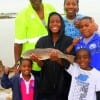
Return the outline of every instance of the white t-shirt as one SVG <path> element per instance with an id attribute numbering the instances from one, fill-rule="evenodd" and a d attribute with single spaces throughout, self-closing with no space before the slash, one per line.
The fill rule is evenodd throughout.
<path id="1" fill-rule="evenodd" d="M 68 99 L 69 100 L 96 100 L 96 91 L 100 91 L 100 72 L 94 68 L 93 69 L 89 71 L 81 69 L 80 68 L 78 64 L 74 63 L 73 64 L 72 63 L 67 71 L 72 75 L 72 81 L 69 94 Z"/>

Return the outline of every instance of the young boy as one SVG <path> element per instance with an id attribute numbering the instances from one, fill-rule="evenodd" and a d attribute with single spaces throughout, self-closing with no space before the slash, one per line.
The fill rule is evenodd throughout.
<path id="1" fill-rule="evenodd" d="M 68 100 L 100 100 L 100 77 L 99 79 L 100 75 L 100 72 L 94 68 L 91 68 L 90 63 L 89 65 L 91 56 L 89 50 L 82 48 L 78 50 L 76 54 L 76 63 L 71 64 L 68 70 L 67 71 L 71 74 L 72 78 L 72 81 L 70 90 L 68 98 Z"/>
<path id="2" fill-rule="evenodd" d="M 87 17 L 82 17 L 84 18 L 80 19 L 80 31 L 82 35 L 81 39 L 74 39 L 72 44 L 65 50 L 68 52 L 70 52 L 74 46 L 76 50 L 76 51 L 81 48 L 87 48 L 91 53 L 91 62 L 90 63 L 91 67 L 94 67 L 98 70 L 100 70 L 100 62 L 99 64 L 100 60 L 99 62 L 100 58 L 100 35 L 94 30 L 94 26 L 95 26 L 94 22 L 92 18 L 88 16 L 85 16 Z"/>
<path id="3" fill-rule="evenodd" d="M 87 48 L 91 53 L 91 62 L 90 63 L 91 67 L 95 67 L 96 69 L 100 70 L 100 36 L 95 32 L 93 28 L 94 26 L 94 25 L 93 21 L 91 17 L 85 16 L 87 17 L 82 18 L 80 21 L 80 31 L 82 34 L 82 38 L 79 43 L 75 46 L 76 50 L 76 51 L 81 48 Z"/>
<path id="4" fill-rule="evenodd" d="M 34 76 L 34 75 L 31 74 L 32 66 L 32 61 L 29 59 L 23 59 L 23 57 L 20 61 L 20 63 L 19 68 L 20 66 L 20 71 L 21 73 L 15 75 L 11 78 L 8 77 L 9 70 L 6 66 L 4 69 L 4 73 L 2 77 L 1 82 L 2 87 L 6 89 L 11 88 L 12 88 L 13 96 L 12 95 L 13 100 L 36 100 L 36 94 L 37 96 L 36 89 L 36 80 Z"/>

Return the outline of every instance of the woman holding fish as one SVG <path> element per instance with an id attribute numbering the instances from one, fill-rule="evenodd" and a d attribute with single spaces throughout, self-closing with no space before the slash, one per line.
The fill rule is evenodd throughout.
<path id="1" fill-rule="evenodd" d="M 71 76 L 67 73 L 64 71 L 65 67 L 69 66 L 69 64 L 68 60 L 63 59 L 58 57 L 57 49 L 64 53 L 68 53 L 66 51 L 67 46 L 68 48 L 70 44 L 71 44 L 73 39 L 70 37 L 64 35 L 64 28 L 65 28 L 63 20 L 60 14 L 54 12 L 49 15 L 48 24 L 48 35 L 40 38 L 37 43 L 36 46 L 36 48 L 54 48 L 52 51 L 51 49 L 50 58 L 45 60 L 41 60 L 35 53 L 31 54 L 31 59 L 38 63 L 38 65 L 42 68 L 40 76 L 39 85 L 39 100 L 67 100 L 68 91 L 70 86 Z M 73 52 L 74 54 L 74 51 Z M 72 55 L 72 52 L 71 53 Z"/>

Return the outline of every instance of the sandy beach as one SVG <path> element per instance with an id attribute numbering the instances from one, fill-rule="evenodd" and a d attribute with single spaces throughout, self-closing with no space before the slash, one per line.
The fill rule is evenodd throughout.
<path id="1" fill-rule="evenodd" d="M 11 89 L 3 89 L 0 85 L 0 100 L 12 100 L 11 97 L 12 99 L 12 94 Z"/>

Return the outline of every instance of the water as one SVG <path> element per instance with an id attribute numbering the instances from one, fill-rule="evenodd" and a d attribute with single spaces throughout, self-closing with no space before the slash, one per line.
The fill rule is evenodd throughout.
<path id="1" fill-rule="evenodd" d="M 13 49 L 14 45 L 14 19 L 0 19 L 0 59 L 2 59 L 3 64 L 7 66 L 12 67 L 14 64 L 14 47 Z"/>

